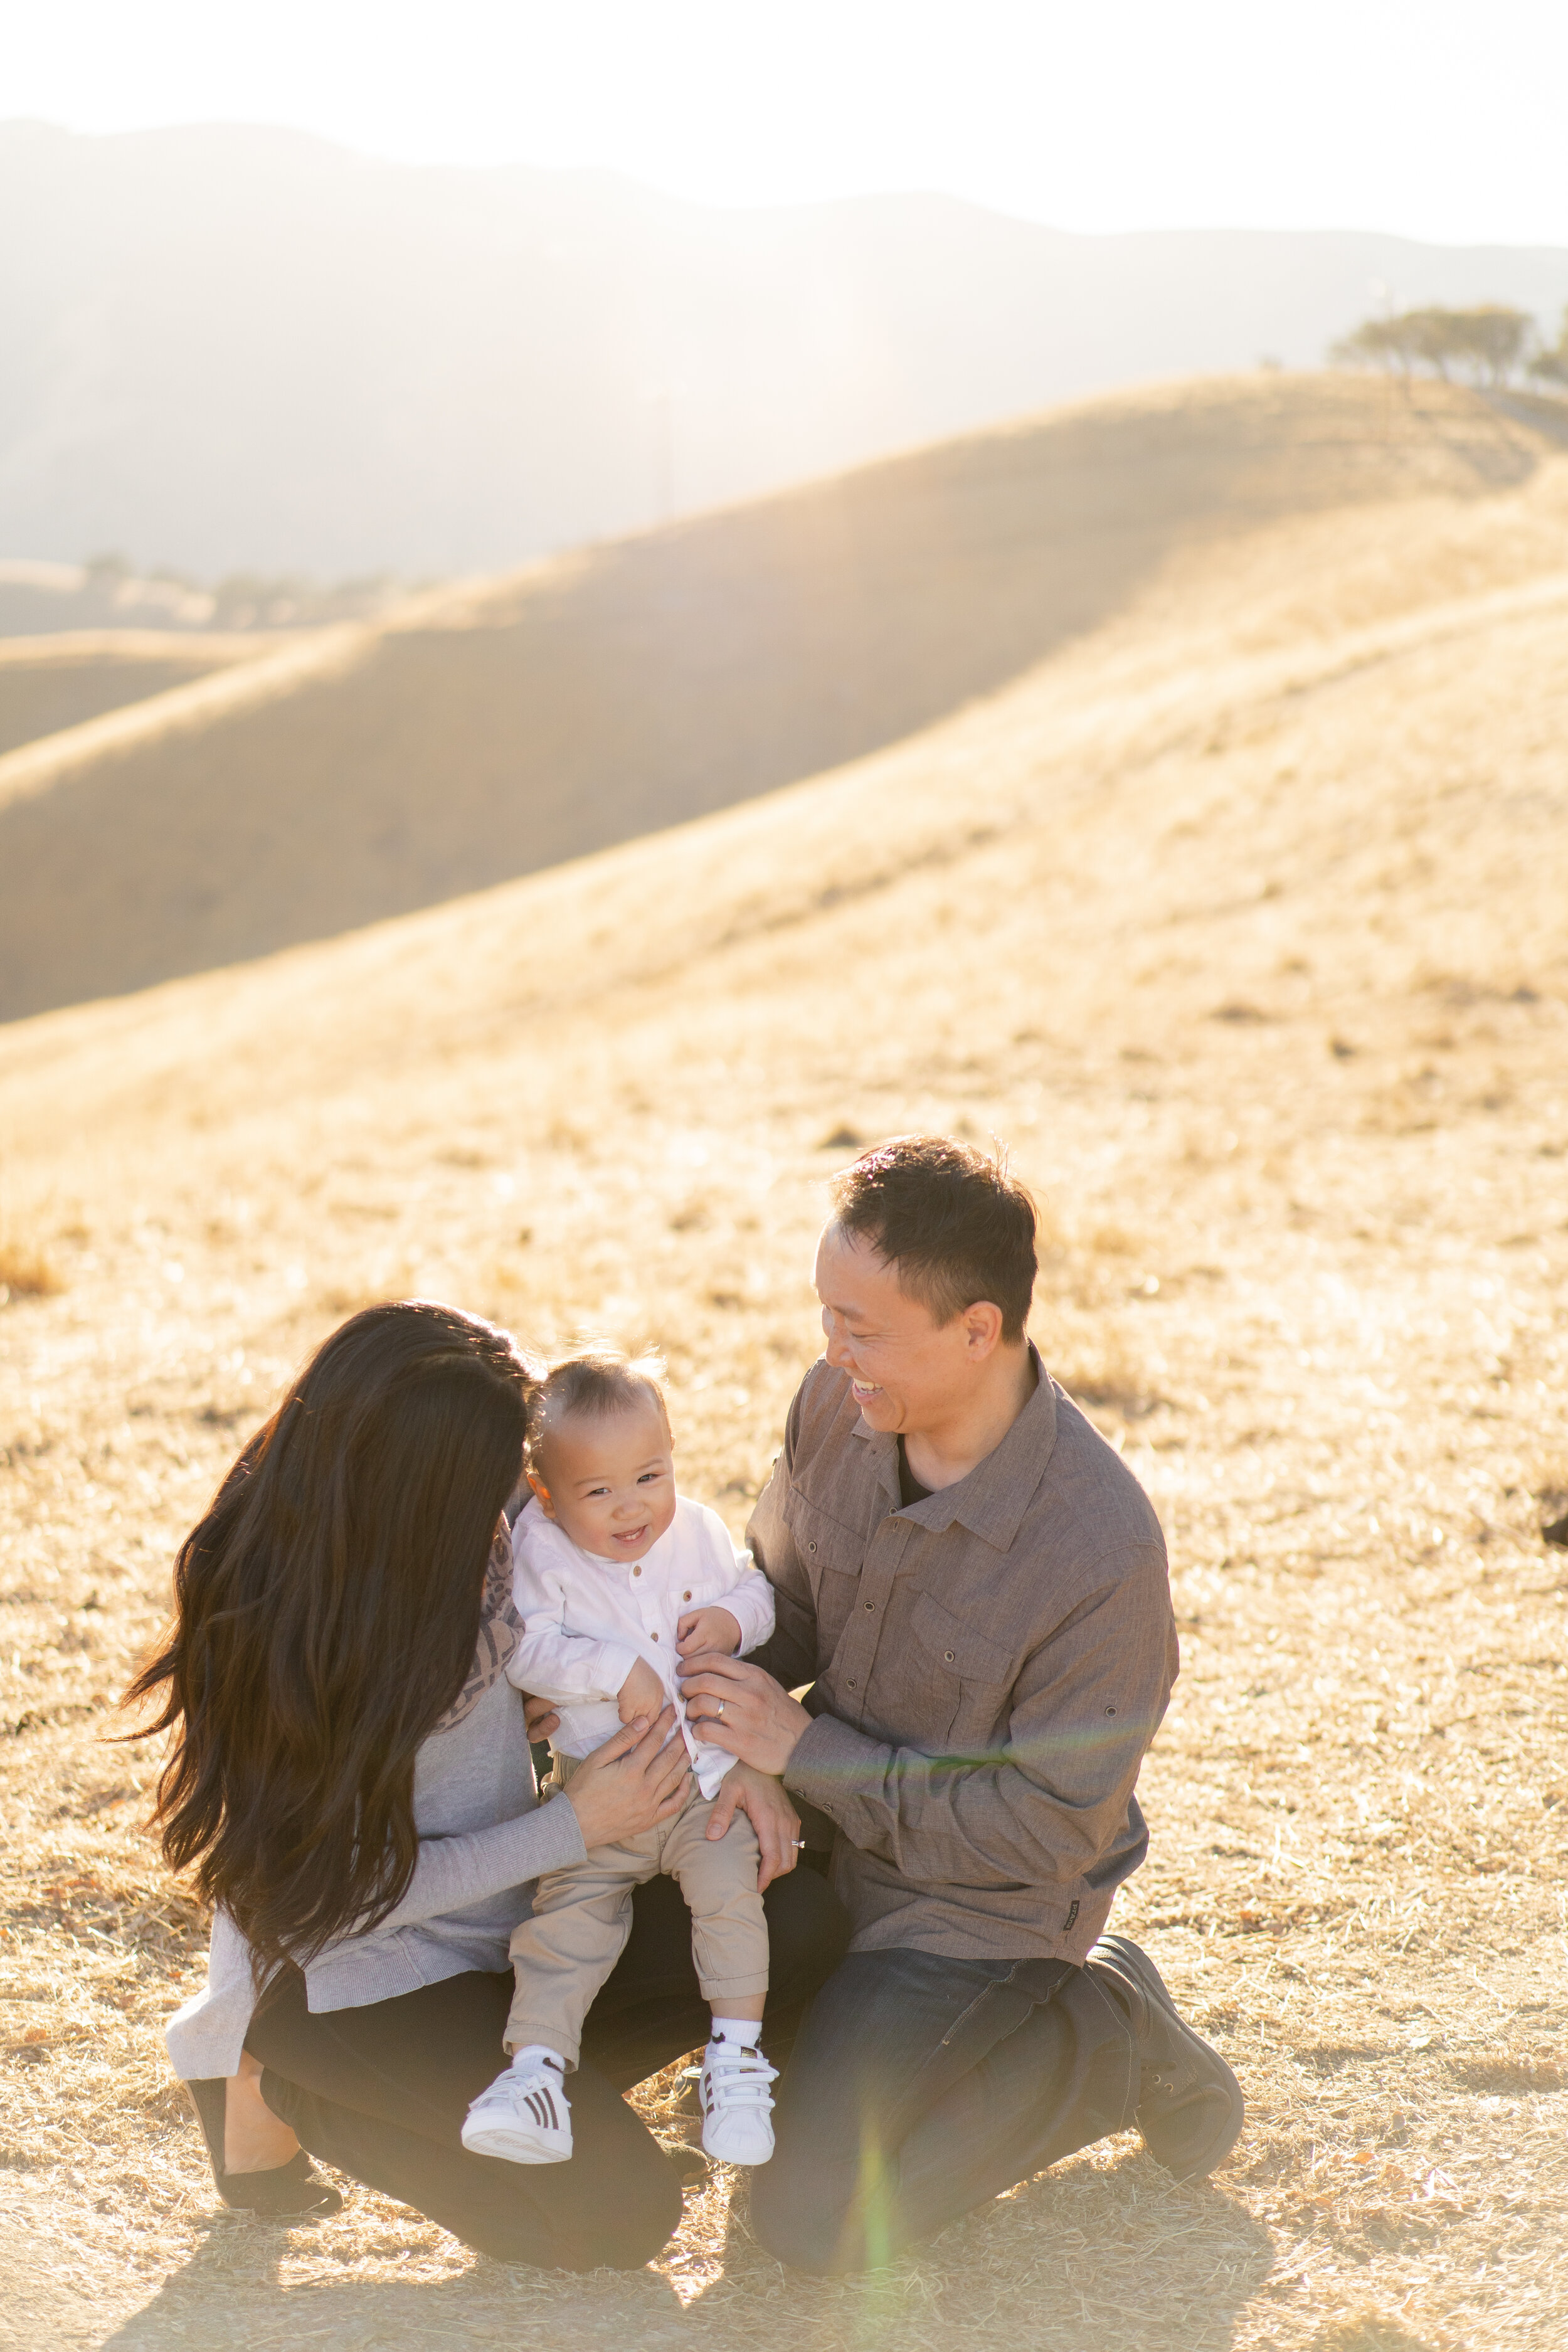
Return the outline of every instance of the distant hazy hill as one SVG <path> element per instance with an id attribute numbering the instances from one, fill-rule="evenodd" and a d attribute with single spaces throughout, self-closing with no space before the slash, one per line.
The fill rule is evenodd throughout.
<path id="1" fill-rule="evenodd" d="M 73 630 L 0 640 L 0 756 L 32 741 L 79 725 L 275 648 L 280 639 L 191 631 L 157 631 L 121 627 L 100 630 Z"/>
<path id="2" fill-rule="evenodd" d="M 700 815 L 892 743 L 997 688 L 1148 590 L 1184 547 L 1245 535 L 1277 517 L 1438 495 L 1468 501 L 1528 480 L 1552 444 L 1461 389 L 1427 385 L 1412 403 L 1357 376 L 1251 377 L 1125 394 L 921 450 L 791 492 L 410 603 L 383 620 L 329 629 L 27 746 L 0 761 L 0 1019 L 113 992 L 356 927 Z"/>
<path id="3" fill-rule="evenodd" d="M 902 195 L 799 208 L 727 212 L 666 200 L 605 174 L 423 169 L 368 161 L 297 133 L 238 128 L 190 129 L 95 139 L 15 122 L 0 130 L 0 555 L 77 561 L 110 548 L 211 577 L 236 568 L 445 573 L 499 565 L 815 475 L 1046 404 L 1141 380 L 1281 362 L 1316 366 L 1328 341 L 1368 311 L 1379 279 L 1397 301 L 1506 299 L 1552 319 L 1568 298 L 1568 251 L 1435 248 L 1377 235 L 1194 233 L 1083 237 L 1031 226 L 938 196 Z"/>
<path id="4" fill-rule="evenodd" d="M 252 634 L 258 635 L 373 616 L 407 595 L 414 583 L 386 575 L 320 585 L 297 576 L 264 577 L 244 572 L 226 575 L 214 593 L 168 577 L 142 576 L 117 558 L 89 564 L 0 557 L 0 639 L 71 632 Z"/>

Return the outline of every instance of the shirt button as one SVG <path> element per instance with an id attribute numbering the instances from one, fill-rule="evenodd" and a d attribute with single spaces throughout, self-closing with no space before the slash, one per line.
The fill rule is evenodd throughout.
<path id="1" fill-rule="evenodd" d="M 658 1630 L 653 1630 L 650 1634 L 650 1638 L 654 1643 L 658 1643 L 659 1639 L 659 1634 Z"/>
<path id="2" fill-rule="evenodd" d="M 875 1606 L 874 1602 L 870 1601 L 867 1601 L 864 1605 L 866 1610 L 869 1612 L 873 1611 Z"/>
<path id="3" fill-rule="evenodd" d="M 847 1684 L 847 1687 L 852 1690 L 857 1687 L 857 1683 L 854 1678 L 850 1678 Z"/>
<path id="4" fill-rule="evenodd" d="M 634 1578 L 640 1576 L 640 1565 L 634 1565 L 633 1571 Z"/>
<path id="5" fill-rule="evenodd" d="M 955 1654 L 951 1649 L 944 1653 L 944 1661 L 950 1663 L 953 1663 Z"/>
<path id="6" fill-rule="evenodd" d="M 810 1554 L 815 1554 L 817 1549 L 817 1544 L 814 1541 L 810 1541 L 807 1548 Z"/>
<path id="7" fill-rule="evenodd" d="M 684 1592 L 682 1597 L 684 1601 L 689 1601 L 693 1598 L 690 1590 Z"/>

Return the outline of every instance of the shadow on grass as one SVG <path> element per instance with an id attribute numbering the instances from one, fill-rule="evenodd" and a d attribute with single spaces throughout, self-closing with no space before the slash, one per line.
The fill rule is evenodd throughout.
<path id="1" fill-rule="evenodd" d="M 283 2263 L 332 2262 L 332 2228 L 294 2238 L 258 2224 L 216 2222 L 185 2266 L 111 2334 L 95 2339 L 102 2352 L 164 2352 L 197 2345 L 269 2352 L 308 2345 L 330 2352 L 372 2352 L 373 2347 L 565 2346 L 577 2352 L 688 2345 L 742 2352 L 906 2352 L 911 2342 L 940 2341 L 944 2352 L 1232 2352 L 1240 2314 L 1264 2284 L 1274 2258 L 1268 2235 L 1222 2187 L 1206 2181 L 1181 2188 L 1131 2144 L 1117 2162 L 1074 2158 L 987 2204 L 883 2272 L 832 2281 L 785 2272 L 756 2246 L 736 2198 L 717 2275 L 684 2308 L 670 2279 L 656 2270 L 569 2276 L 479 2261 L 458 2275 L 417 2281 L 346 2275 L 285 2278 Z M 365 2259 L 359 2232 L 344 2265 Z"/>
<path id="2" fill-rule="evenodd" d="M 473 2345 L 537 2345 L 548 2340 L 577 2352 L 674 2342 L 682 2331 L 682 2311 L 669 2284 L 654 2272 L 591 2272 L 583 2278 L 481 2261 L 445 2280 L 352 2276 L 355 2255 L 345 2255 L 342 2277 L 282 2277 L 282 2264 L 304 2249 L 288 2249 L 281 2233 L 269 2252 L 253 2243 L 236 2256 L 220 2224 L 184 2266 L 112 2333 L 93 2339 L 103 2352 L 175 2352 L 209 2345 L 231 2352 L 381 2352 L 394 2345 L 421 2352 Z"/>
<path id="3" fill-rule="evenodd" d="M 782 2272 L 752 2242 L 737 2200 L 724 2252 L 724 2275 L 701 2300 L 715 2345 L 808 2345 L 813 2352 L 905 2352 L 912 2343 L 940 2345 L 944 2352 L 1231 2352 L 1239 2315 L 1263 2284 L 1274 2261 L 1269 2235 L 1222 2187 L 1206 2181 L 1180 2188 L 1130 2138 L 1119 2161 L 1072 2159 L 985 2204 L 883 2272 L 830 2282 Z"/>
<path id="4" fill-rule="evenodd" d="M 397 2224 L 374 2231 L 375 2243 L 366 2249 L 363 2204 L 353 2197 L 343 2219 L 351 2239 L 345 2245 L 331 2226 L 294 2231 L 251 2219 L 215 2219 L 185 2265 L 167 2278 L 150 2301 L 108 2333 L 89 2339 L 100 2352 L 181 2352 L 197 2347 L 229 2352 L 380 2352 L 394 2346 L 419 2352 L 469 2346 L 517 2347 L 557 2340 L 577 2352 L 673 2342 L 679 2328 L 680 2305 L 667 2279 L 651 2270 L 567 2275 L 479 2259 L 447 2276 L 401 2280 L 354 2273 L 362 2263 L 382 2263 L 415 2250 L 395 2244 Z M 308 2263 L 318 2274 L 299 2274 Z"/>
<path id="5" fill-rule="evenodd" d="M 1263 2284 L 1274 2262 L 1269 2234 L 1218 2181 L 1176 2185 L 1134 2141 L 1110 2166 L 1084 2158 L 1058 2167 L 972 2216 L 963 2227 L 970 2241 L 957 2264 L 958 2283 L 943 2298 L 946 2310 L 961 2296 L 983 2297 L 991 2308 L 984 2327 L 971 2323 L 973 2342 L 1012 2343 L 1039 2352 L 1083 2352 L 1086 2345 L 1116 2346 L 1118 2352 L 1226 2352 L 1235 2340 L 1237 2315 Z"/>

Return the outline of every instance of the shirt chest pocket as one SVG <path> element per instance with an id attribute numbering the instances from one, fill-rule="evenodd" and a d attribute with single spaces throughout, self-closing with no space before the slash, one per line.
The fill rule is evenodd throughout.
<path id="1" fill-rule="evenodd" d="M 819 1670 L 830 1660 L 854 1605 L 866 1549 L 866 1538 L 821 1508 L 798 1488 L 792 1488 L 786 1500 L 784 1516 L 796 1553 L 814 1597 L 816 1613 Z"/>
<path id="2" fill-rule="evenodd" d="M 707 1556 L 686 1563 L 670 1580 L 661 1598 L 676 1621 L 691 1610 L 721 1603 L 725 1592 L 731 1589 L 736 1580 L 732 1569 L 727 1575 L 718 1561 Z"/>
<path id="3" fill-rule="evenodd" d="M 963 1749 L 973 1763 L 988 1759 L 1005 1734 L 1006 1701 L 1015 1677 L 1016 1661 L 1011 1651 L 975 1626 L 956 1616 L 927 1592 L 917 1597 L 910 1621 L 911 1635 L 904 1669 L 920 1685 L 916 1704 L 926 1733 L 922 1744 L 934 1743 L 946 1754 Z"/>

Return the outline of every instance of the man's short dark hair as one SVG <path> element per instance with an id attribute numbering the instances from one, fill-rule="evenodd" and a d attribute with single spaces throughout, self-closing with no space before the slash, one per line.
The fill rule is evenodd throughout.
<path id="1" fill-rule="evenodd" d="M 988 1301 L 1001 1309 L 1004 1340 L 1015 1344 L 1023 1338 L 1037 1270 L 1035 1204 L 1027 1190 L 1009 1174 L 1002 1151 L 988 1156 L 948 1137 L 917 1135 L 899 1138 L 868 1151 L 833 1181 L 831 1194 L 837 1223 L 844 1232 L 867 1241 L 896 1269 L 900 1288 L 925 1305 L 938 1325 L 945 1325 L 977 1301 Z"/>

